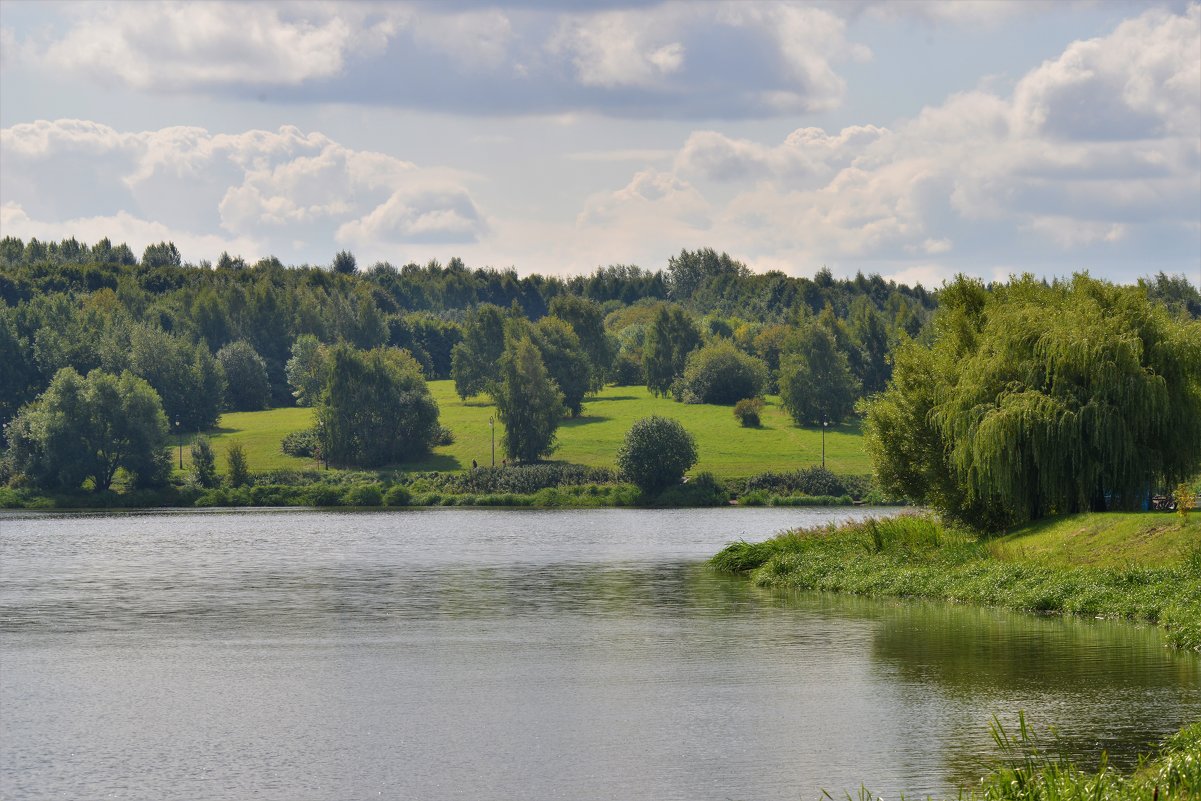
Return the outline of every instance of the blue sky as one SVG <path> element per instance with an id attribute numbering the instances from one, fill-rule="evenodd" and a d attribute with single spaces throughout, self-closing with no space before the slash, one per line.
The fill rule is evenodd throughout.
<path id="1" fill-rule="evenodd" d="M 22 237 L 125 240 L 139 252 L 147 243 L 171 238 L 189 261 L 214 260 L 224 250 L 249 259 L 275 254 L 286 263 L 327 264 L 337 250 L 350 249 L 362 264 L 462 258 L 471 266 L 515 267 L 520 272 L 575 274 L 618 262 L 659 269 L 680 248 L 714 247 L 759 268 L 809 276 L 825 264 L 838 276 L 864 272 L 934 286 L 959 271 L 991 280 L 1022 272 L 1061 277 L 1082 269 L 1123 283 L 1161 270 L 1201 281 L 1201 6 L 1196 3 L 1052 2 L 737 2 L 357 3 L 4 3 L 0 3 L 0 232 Z"/>

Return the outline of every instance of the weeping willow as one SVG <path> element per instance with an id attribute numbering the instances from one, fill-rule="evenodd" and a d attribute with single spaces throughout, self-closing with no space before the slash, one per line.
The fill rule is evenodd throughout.
<path id="1" fill-rule="evenodd" d="M 979 283 L 960 277 L 942 292 L 934 344 L 927 348 L 910 343 L 898 351 L 892 385 L 867 407 L 868 447 L 881 482 L 888 488 L 982 528 L 1001 528 L 1055 513 L 1137 507 L 1151 490 L 1191 478 L 1201 467 L 1201 323 L 1171 317 L 1165 309 L 1152 305 L 1140 287 L 1119 287 L 1078 274 L 1071 282 L 1046 284 L 1028 276 L 987 292 Z"/>

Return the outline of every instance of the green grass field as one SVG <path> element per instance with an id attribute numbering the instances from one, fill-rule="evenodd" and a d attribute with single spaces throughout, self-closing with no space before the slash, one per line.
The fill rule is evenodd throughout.
<path id="1" fill-rule="evenodd" d="M 1131 513 L 1112 512 L 1084 514 L 1052 518 L 1027 525 L 1008 535 L 991 542 L 990 547 L 995 556 L 1008 561 L 1030 561 L 1055 566 L 1123 567 L 1132 564 L 1158 566 L 1179 562 L 1194 550 L 1201 547 L 1201 513 L 1191 513 L 1186 521 L 1178 515 L 1170 513 Z"/>
<path id="2" fill-rule="evenodd" d="M 619 445 L 635 420 L 653 414 L 677 419 L 696 437 L 700 459 L 693 472 L 710 471 L 722 478 L 743 477 L 766 471 L 785 471 L 822 464 L 822 430 L 796 427 L 776 397 L 767 397 L 760 429 L 743 428 L 732 414 L 732 407 L 679 404 L 668 398 L 656 398 L 644 387 L 608 387 L 586 403 L 581 417 L 564 421 L 558 432 L 559 447 L 551 459 L 590 466 L 614 466 Z M 280 452 L 279 442 L 286 433 L 312 426 L 312 409 L 284 408 L 259 412 L 228 413 L 221 417 L 218 429 L 209 433 L 218 454 L 219 469 L 224 470 L 224 451 L 229 442 L 238 441 L 245 446 L 251 471 L 315 468 L 315 461 L 290 457 Z M 430 389 L 440 408 L 440 421 L 454 432 L 455 443 L 437 448 L 430 457 L 420 462 L 397 465 L 398 469 L 447 471 L 470 468 L 473 459 L 483 466 L 491 463 L 489 417 L 496 414 L 486 395 L 461 401 L 454 392 L 453 381 L 430 381 Z M 871 472 L 857 420 L 829 429 L 826 434 L 826 466 L 836 473 L 863 474 Z M 499 420 L 496 425 L 496 462 L 503 460 L 503 431 Z M 188 437 L 184 441 L 184 467 L 189 464 Z"/>

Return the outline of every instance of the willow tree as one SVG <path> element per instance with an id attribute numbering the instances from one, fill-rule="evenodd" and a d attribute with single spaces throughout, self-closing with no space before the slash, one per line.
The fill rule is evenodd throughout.
<path id="1" fill-rule="evenodd" d="M 1137 507 L 1152 488 L 1191 478 L 1201 466 L 1201 323 L 1180 321 L 1149 301 L 1143 288 L 1116 286 L 1078 274 L 1071 282 L 1046 285 L 1028 276 L 991 291 L 962 276 L 942 290 L 932 346 L 906 343 L 896 353 L 892 383 L 882 395 L 867 404 L 867 445 L 883 486 L 980 528 L 1001 528 L 1052 514 Z"/>

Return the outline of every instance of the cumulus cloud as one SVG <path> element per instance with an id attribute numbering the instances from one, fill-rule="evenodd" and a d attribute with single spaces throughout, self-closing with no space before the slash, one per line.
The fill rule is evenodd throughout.
<path id="1" fill-rule="evenodd" d="M 1063 260 L 1065 272 L 1100 259 L 1127 260 L 1152 243 L 1159 249 L 1201 258 L 1196 235 L 1201 183 L 1201 5 L 1193 4 L 1177 15 L 1153 9 L 1116 27 L 1108 36 L 1073 44 L 1020 79 L 1010 97 L 983 91 L 960 92 L 888 128 L 855 125 L 832 133 L 812 127 L 798 129 L 776 144 L 733 138 L 712 130 L 693 132 L 677 152 L 671 173 L 653 173 L 655 185 L 687 187 L 691 203 L 683 206 L 673 194 L 638 191 L 653 175 L 641 172 L 630 185 L 592 204 L 604 210 L 604 219 L 621 219 L 624 212 L 665 225 L 688 223 L 690 210 L 706 206 L 710 237 L 705 239 L 757 262 L 788 258 L 835 265 L 883 264 L 899 275 L 917 260 L 925 274 L 944 259 L 948 275 L 967 264 L 1021 263 L 1032 256 Z"/>
<path id="2" fill-rule="evenodd" d="M 221 231 L 211 240 L 255 243 L 282 257 L 318 243 L 431 242 L 460 243 L 476 240 L 488 227 L 464 182 L 466 175 L 442 168 L 426 168 L 385 154 L 348 148 L 322 134 L 285 126 L 276 131 L 251 130 L 238 134 L 212 134 L 201 128 L 177 127 L 131 134 L 89 121 L 61 120 L 17 125 L 0 131 L 0 148 L 4 169 L 1 200 L 9 210 L 8 223 L 24 230 L 52 223 L 61 227 L 113 223 L 142 234 L 150 230 L 136 221 L 152 220 L 165 231 Z"/>
<path id="3" fill-rule="evenodd" d="M 829 9 L 768 2 L 619 4 L 620 9 L 565 7 L 485 8 L 468 5 L 293 2 L 251 2 L 78 4 L 59 34 L 31 33 L 3 48 L 42 68 L 79 79 L 155 92 L 194 92 L 295 102 L 345 102 L 390 105 L 483 114 L 561 113 L 583 110 L 622 116 L 759 117 L 832 108 L 840 102 L 846 88 L 837 64 L 870 56 L 866 47 L 847 40 L 845 20 Z"/>

